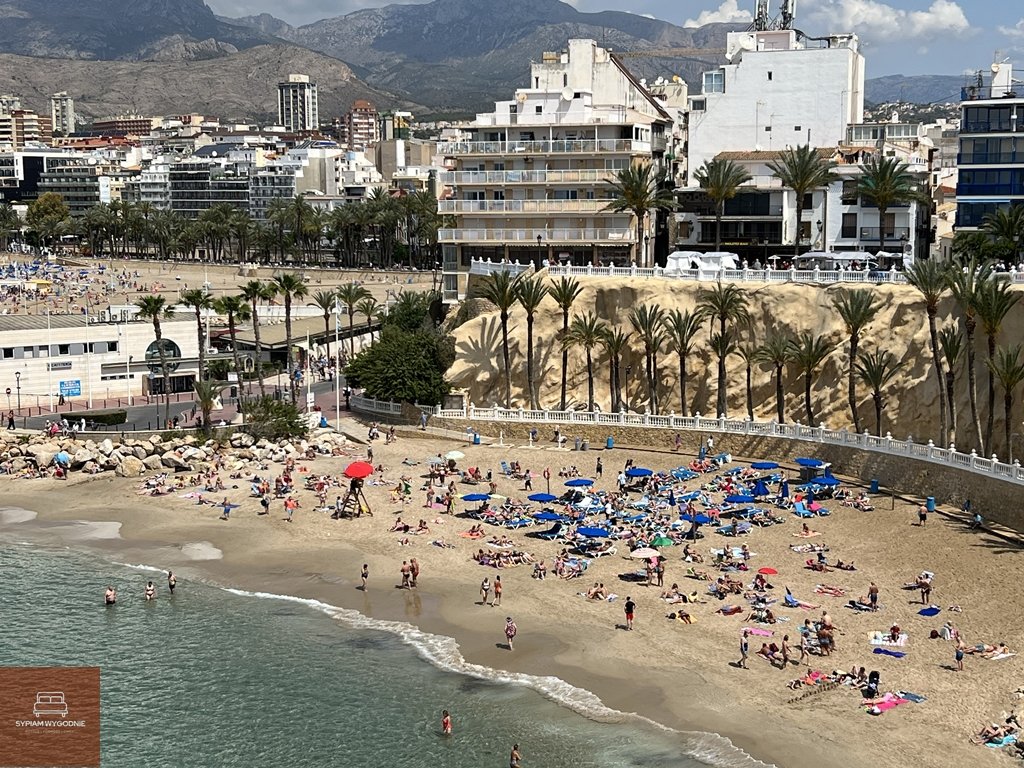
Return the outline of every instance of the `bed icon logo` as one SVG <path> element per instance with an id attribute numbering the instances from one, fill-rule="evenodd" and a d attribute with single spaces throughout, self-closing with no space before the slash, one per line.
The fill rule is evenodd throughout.
<path id="1" fill-rule="evenodd" d="M 37 692 L 35 702 L 33 706 L 33 713 L 36 718 L 43 716 L 54 716 L 67 717 L 68 713 L 68 706 L 65 699 L 65 694 L 60 691 L 53 692 L 42 691 Z"/>

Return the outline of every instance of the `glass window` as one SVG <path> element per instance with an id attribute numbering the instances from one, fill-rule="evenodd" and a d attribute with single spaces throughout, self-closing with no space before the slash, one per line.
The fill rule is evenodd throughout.
<path id="1" fill-rule="evenodd" d="M 691 103 L 691 111 L 705 111 L 706 107 L 706 99 L 693 99 Z"/>
<path id="2" fill-rule="evenodd" d="M 724 70 L 718 70 L 710 72 L 703 73 L 703 84 L 702 93 L 722 93 L 725 91 L 724 74 Z"/>

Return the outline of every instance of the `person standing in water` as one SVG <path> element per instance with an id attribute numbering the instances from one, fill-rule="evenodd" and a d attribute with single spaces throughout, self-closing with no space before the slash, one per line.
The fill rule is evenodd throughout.
<path id="1" fill-rule="evenodd" d="M 169 570 L 167 575 L 168 587 L 170 593 L 173 597 L 176 585 L 176 578 L 173 573 L 173 572 Z"/>
<path id="2" fill-rule="evenodd" d="M 104 598 L 104 602 L 106 606 L 112 606 L 116 604 L 117 599 L 117 595 L 116 591 L 112 586 L 108 586 L 105 593 Z"/>
<path id="3" fill-rule="evenodd" d="M 367 589 L 367 584 L 368 580 L 369 572 L 368 564 L 364 563 L 362 567 L 361 574 L 361 588 L 364 593 Z"/>
<path id="4" fill-rule="evenodd" d="M 452 721 L 448 710 L 443 710 L 441 726 L 443 735 L 448 736 L 452 735 Z"/>
<path id="5" fill-rule="evenodd" d="M 149 581 L 145 589 L 145 598 L 148 602 L 156 598 L 156 589 L 152 581 Z"/>
<path id="6" fill-rule="evenodd" d="M 509 768 L 521 768 L 522 762 L 522 757 L 519 751 L 519 744 L 514 744 L 511 751 L 509 761 Z"/>

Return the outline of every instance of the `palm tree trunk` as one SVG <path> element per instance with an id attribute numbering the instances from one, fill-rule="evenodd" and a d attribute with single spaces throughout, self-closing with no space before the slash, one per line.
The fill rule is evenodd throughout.
<path id="1" fill-rule="evenodd" d="M 330 361 L 331 357 L 330 334 L 330 322 L 329 324 L 330 315 L 326 311 L 324 315 L 325 327 L 326 356 Z"/>
<path id="2" fill-rule="evenodd" d="M 878 438 L 882 436 L 882 419 L 883 403 L 881 393 L 877 390 L 873 392 L 872 396 L 875 408 L 876 422 L 876 430 Z"/>
<path id="3" fill-rule="evenodd" d="M 778 422 L 781 424 L 785 423 L 784 394 L 783 379 L 783 366 L 777 364 L 775 377 L 776 379 L 776 390 L 777 412 Z"/>
<path id="4" fill-rule="evenodd" d="M 238 387 L 239 399 L 241 400 L 243 373 L 240 366 L 240 360 L 237 347 L 236 338 L 236 334 L 235 317 L 233 312 L 228 312 L 229 337 L 231 338 L 233 363 L 238 380 Z M 240 407 L 239 411 L 242 417 L 242 424 L 245 424 L 245 409 Z"/>
<path id="5" fill-rule="evenodd" d="M 255 348 L 255 354 L 254 369 L 260 389 L 261 397 L 266 397 L 265 383 L 262 374 L 262 347 L 260 333 L 260 326 L 257 307 L 257 303 L 254 299 L 252 302 L 252 314 Z"/>
<path id="6" fill-rule="evenodd" d="M 752 391 L 752 372 L 751 365 L 747 362 L 746 369 L 746 388 L 747 410 L 749 420 L 753 423 L 754 419 Z"/>
<path id="7" fill-rule="evenodd" d="M 796 226 L 794 240 L 795 245 L 794 256 L 798 257 L 800 253 L 800 242 L 802 231 L 803 196 L 794 191 L 796 198 Z"/>
<path id="8" fill-rule="evenodd" d="M 659 414 L 658 378 L 657 377 L 658 366 L 657 361 L 657 349 L 653 349 L 652 354 L 651 393 L 652 403 L 652 414 Z"/>
<path id="9" fill-rule="evenodd" d="M 567 385 L 567 360 L 568 352 L 567 348 L 563 346 L 561 354 L 561 381 L 560 404 L 560 410 L 565 411 L 566 407 Z M 569 313 L 568 309 L 563 309 L 563 314 L 562 337 L 564 339 L 568 332 L 569 324 Z"/>
<path id="10" fill-rule="evenodd" d="M 349 318 L 350 340 L 350 357 L 354 358 L 355 355 L 354 350 L 354 307 L 350 306 L 348 312 Z"/>
<path id="11" fill-rule="evenodd" d="M 885 251 L 885 216 L 887 212 L 887 207 L 879 206 L 878 208 L 879 222 L 879 231 L 880 251 Z"/>
<path id="12" fill-rule="evenodd" d="M 511 408 L 511 379 L 509 350 L 508 331 L 508 312 L 502 311 L 500 316 L 502 329 L 502 345 L 505 380 L 505 408 Z"/>
<path id="13" fill-rule="evenodd" d="M 1011 390 L 1008 389 L 1004 394 L 1004 415 L 1005 442 L 1007 450 L 1007 456 L 1012 455 L 1011 440 L 1012 440 L 1011 419 L 1013 400 Z"/>
<path id="14" fill-rule="evenodd" d="M 653 369 L 653 351 L 649 344 L 645 348 L 645 372 L 647 380 L 648 400 L 649 411 L 654 414 L 655 406 L 653 380 L 654 376 Z"/>
<path id="15" fill-rule="evenodd" d="M 806 372 L 804 379 L 804 392 L 806 413 L 808 420 L 808 424 L 811 428 L 816 426 L 811 400 L 812 382 L 812 373 Z"/>
<path id="16" fill-rule="evenodd" d="M 725 359 L 724 355 L 718 355 L 718 376 L 716 406 L 716 417 L 723 417 L 727 415 L 726 407 L 726 372 Z"/>
<path id="17" fill-rule="evenodd" d="M 715 249 L 716 253 L 721 251 L 721 222 L 724 209 L 724 199 L 716 206 L 716 228 Z"/>
<path id="18" fill-rule="evenodd" d="M 199 368 L 197 378 L 200 382 L 203 380 L 205 365 L 205 337 L 203 331 L 203 324 L 202 320 L 201 309 L 197 307 L 195 311 L 197 326 L 198 354 Z"/>
<path id="19" fill-rule="evenodd" d="M 680 413 L 684 417 L 688 416 L 686 393 L 686 379 L 687 375 L 685 354 L 680 351 L 679 358 L 679 377 L 680 387 L 681 409 Z"/>
<path id="20" fill-rule="evenodd" d="M 975 324 L 973 320 L 967 320 L 965 324 L 965 332 L 967 352 L 968 387 L 972 421 L 974 426 L 977 451 L 985 454 L 980 417 L 978 412 L 976 370 L 975 335 Z M 938 342 L 933 342 L 934 347 Z"/>
<path id="21" fill-rule="evenodd" d="M 643 219 L 644 215 L 642 211 L 634 211 L 637 218 L 637 229 L 636 256 L 635 261 L 636 265 L 642 267 L 646 266 L 643 262 Z"/>
<path id="22" fill-rule="evenodd" d="M 165 408 L 165 428 L 170 419 L 170 403 L 169 399 L 170 389 L 170 373 L 167 366 L 166 353 L 162 344 L 162 330 L 159 318 L 154 317 L 153 323 L 155 337 L 157 344 L 162 373 L 162 377 L 164 386 Z"/>
<path id="23" fill-rule="evenodd" d="M 284 297 L 285 303 L 286 347 L 286 365 L 289 383 L 292 404 L 296 404 L 297 393 L 294 372 L 294 362 L 292 350 L 291 298 L 290 293 L 285 293 Z"/>
<path id="24" fill-rule="evenodd" d="M 985 448 L 984 455 L 990 455 L 993 451 L 993 432 L 995 400 L 995 377 L 992 371 L 991 366 L 996 350 L 996 340 L 994 335 L 987 335 L 988 369 L 988 408 L 985 435 Z"/>
<path id="25" fill-rule="evenodd" d="M 593 374 L 592 355 L 589 345 L 586 349 L 586 355 L 588 382 L 588 410 L 593 413 L 594 410 L 594 379 Z"/>
<path id="26" fill-rule="evenodd" d="M 945 372 L 946 384 L 946 392 L 950 421 L 949 425 L 953 441 L 957 440 L 958 421 L 958 417 L 955 396 L 955 376 L 954 372 L 950 370 Z"/>
<path id="27" fill-rule="evenodd" d="M 529 392 L 529 400 L 531 409 L 538 410 L 535 394 L 535 388 L 533 358 L 533 339 L 534 317 L 532 312 L 527 313 L 527 384 Z"/>
<path id="28" fill-rule="evenodd" d="M 617 412 L 616 391 L 616 379 L 618 364 L 617 356 L 613 355 L 609 367 L 609 374 L 610 412 Z"/>
<path id="29" fill-rule="evenodd" d="M 855 433 L 859 434 L 861 431 L 857 402 L 855 375 L 854 365 L 859 345 L 859 334 L 855 332 L 850 335 L 849 367 L 848 378 L 848 395 L 854 429 Z"/>
<path id="30" fill-rule="evenodd" d="M 939 348 L 936 324 L 937 309 L 928 309 L 930 343 L 939 391 L 940 427 L 940 438 L 942 447 L 947 447 L 949 443 L 949 434 L 947 429 L 944 378 L 943 368 Z M 968 333 L 969 363 L 973 379 L 973 354 L 970 350 L 973 343 L 973 327 Z M 976 398 L 972 390 L 972 407 L 977 425 L 976 406 Z M 980 424 L 978 424 L 978 434 L 980 440 Z"/>

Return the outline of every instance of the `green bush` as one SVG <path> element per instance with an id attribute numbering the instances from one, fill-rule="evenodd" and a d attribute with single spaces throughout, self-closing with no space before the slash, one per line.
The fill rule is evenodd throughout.
<path id="1" fill-rule="evenodd" d="M 243 429 L 257 439 L 277 440 L 283 438 L 295 438 L 305 436 L 308 430 L 305 413 L 297 406 L 286 400 L 278 400 L 269 396 L 265 396 L 246 401 L 246 423 Z"/>
<path id="2" fill-rule="evenodd" d="M 76 421 L 83 419 L 88 423 L 94 423 L 102 425 L 111 426 L 118 425 L 126 423 L 127 417 L 127 411 L 122 409 L 104 409 L 106 410 L 83 411 L 70 411 L 60 414 L 62 417 L 67 418 L 69 422 Z"/>

